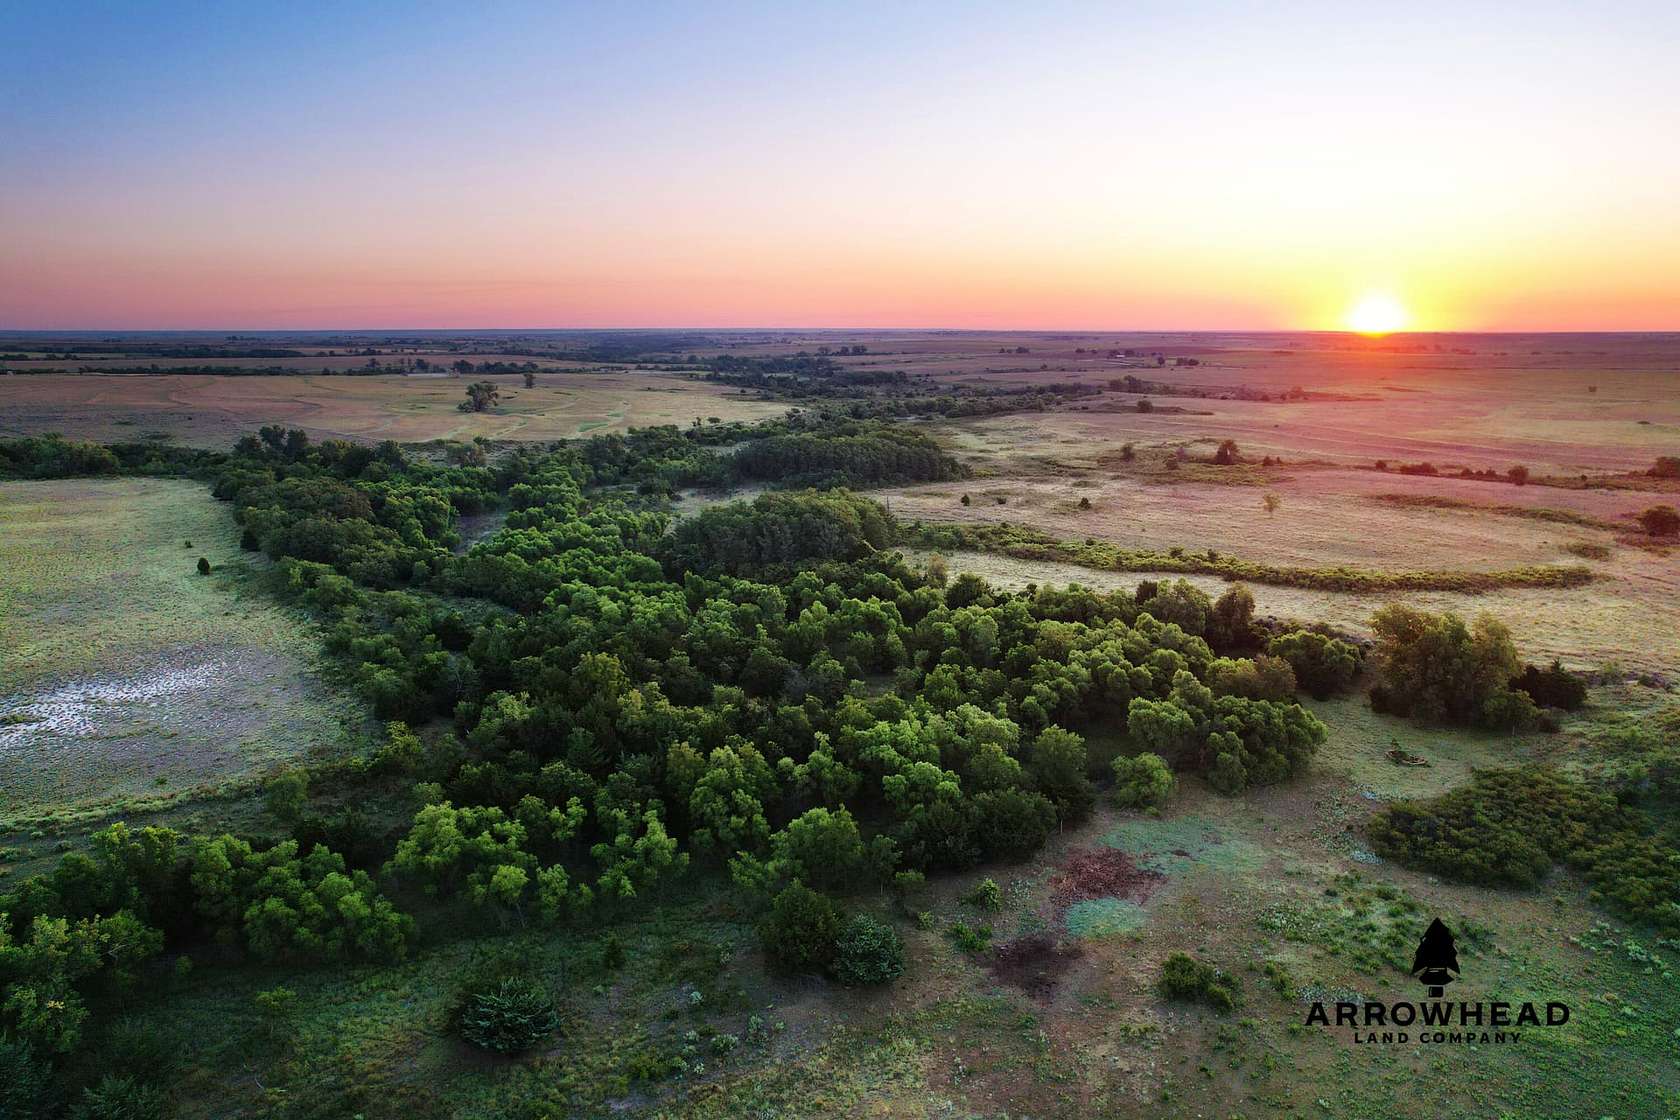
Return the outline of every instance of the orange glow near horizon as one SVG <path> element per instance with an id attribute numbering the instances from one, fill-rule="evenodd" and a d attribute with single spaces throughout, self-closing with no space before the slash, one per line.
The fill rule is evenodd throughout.
<path id="1" fill-rule="evenodd" d="M 1348 312 L 1347 325 L 1352 331 L 1369 336 L 1380 337 L 1406 329 L 1410 322 L 1410 315 L 1397 298 L 1387 292 L 1370 292 L 1361 297 Z"/>
<path id="2" fill-rule="evenodd" d="M 1193 5 L 887 5 L 676 5 L 656 18 L 637 5 L 530 5 L 488 21 L 470 6 L 432 6 L 400 22 L 344 11 L 327 36 L 304 4 L 205 14 L 176 0 L 163 20 L 147 6 L 11 5 L 7 143 L 0 148 L 0 329 L 814 327 L 1093 330 L 1680 331 L 1680 145 L 1673 144 L 1680 71 L 1669 65 L 1680 5 L 1641 23 L 1570 5 L 1525 11 L 1515 39 L 1509 14 L 1433 0 L 1316 15 L 1237 3 L 1213 19 Z M 472 82 L 391 82 L 375 57 L 415 74 L 449 74 L 465 56 L 497 60 Z"/>

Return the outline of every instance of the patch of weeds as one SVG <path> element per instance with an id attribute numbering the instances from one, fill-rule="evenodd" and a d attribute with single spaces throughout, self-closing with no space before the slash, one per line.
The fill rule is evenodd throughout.
<path id="1" fill-rule="evenodd" d="M 1289 969 L 1282 962 L 1266 961 L 1262 969 L 1262 974 L 1269 981 L 1279 997 L 1285 1000 L 1292 1000 L 1297 996 L 1293 977 Z"/>
<path id="2" fill-rule="evenodd" d="M 983 953 L 989 946 L 993 936 L 993 931 L 990 925 L 971 927 L 965 922 L 959 920 L 953 922 L 947 929 L 947 935 L 960 950 L 972 954 Z"/>
<path id="3" fill-rule="evenodd" d="M 964 902 L 981 910 L 996 911 L 1002 907 L 1002 892 L 996 881 L 989 877 L 981 880 L 962 898 Z"/>
<path id="4" fill-rule="evenodd" d="M 1401 888 L 1385 883 L 1369 884 L 1356 874 L 1340 876 L 1317 902 L 1285 902 L 1265 908 L 1255 920 L 1260 929 L 1289 941 L 1312 945 L 1346 961 L 1362 972 L 1374 975 L 1388 968 L 1408 972 L 1417 943 L 1429 919 L 1418 902 Z M 1491 928 L 1472 919 L 1460 917 L 1451 921 L 1460 951 L 1479 955 L 1491 942 Z"/>
<path id="5" fill-rule="evenodd" d="M 1241 986 L 1237 978 L 1218 968 L 1184 953 L 1173 953 L 1164 961 L 1157 988 L 1163 997 L 1178 1002 L 1201 1003 L 1222 1013 L 1232 1011 L 1241 1001 Z"/>

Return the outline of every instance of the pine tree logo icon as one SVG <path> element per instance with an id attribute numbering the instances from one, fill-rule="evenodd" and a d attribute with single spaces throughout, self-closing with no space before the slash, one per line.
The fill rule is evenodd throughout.
<path id="1" fill-rule="evenodd" d="M 1410 973 L 1427 986 L 1429 998 L 1442 998 L 1445 985 L 1453 982 L 1460 971 L 1453 934 L 1437 916 L 1430 924 L 1419 943 Z"/>

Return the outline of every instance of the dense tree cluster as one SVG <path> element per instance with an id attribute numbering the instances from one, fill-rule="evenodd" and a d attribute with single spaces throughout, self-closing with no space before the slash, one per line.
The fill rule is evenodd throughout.
<path id="1" fill-rule="evenodd" d="M 193 839 L 162 827 L 131 830 L 120 822 L 94 835 L 91 852 L 70 852 L 50 874 L 26 880 L 0 898 L 0 1031 L 47 1053 L 66 1053 L 79 1045 L 90 999 L 134 986 L 141 966 L 169 946 L 180 948 L 207 940 L 236 944 L 262 960 L 392 959 L 403 954 L 413 931 L 413 919 L 398 912 L 363 871 L 347 871 L 342 857 L 322 846 L 302 856 L 291 839 L 262 849 L 231 835 Z"/>
<path id="2" fill-rule="evenodd" d="M 164 830 L 109 830 L 95 847 L 0 898 L 0 1006 L 5 1032 L 47 1055 L 76 1047 L 90 998 L 132 982 L 142 964 L 168 949 L 218 941 L 260 960 L 391 958 L 410 946 L 415 922 L 388 899 L 426 897 L 499 923 L 562 922 L 647 896 L 693 863 L 731 874 L 787 931 L 766 940 L 789 967 L 821 969 L 849 983 L 882 983 L 903 967 L 896 934 L 848 916 L 831 898 L 923 873 L 1027 856 L 1094 805 L 1097 790 L 1082 731 L 1101 727 L 1230 792 L 1298 773 L 1325 732 L 1284 690 L 1227 687 L 1229 681 L 1278 673 L 1239 656 L 1253 642 L 1252 599 L 1235 588 L 1217 603 L 1182 581 L 1104 595 L 1074 587 L 1007 594 L 970 575 L 931 579 L 890 550 L 893 524 L 881 506 L 847 490 L 775 492 L 670 524 L 641 486 L 708 468 L 713 440 L 704 426 L 481 456 L 422 456 L 265 429 L 216 462 L 215 493 L 231 502 L 248 545 L 273 557 L 275 584 L 319 617 L 346 677 L 391 724 L 386 743 L 355 770 L 411 778 L 422 802 L 388 839 L 350 809 L 326 820 L 311 812 L 303 776 L 278 779 L 267 805 L 291 835 L 186 837 Z M 508 511 L 502 528 L 461 552 L 455 519 L 491 507 Z"/>
<path id="3" fill-rule="evenodd" d="M 966 477 L 968 472 L 923 433 L 876 425 L 872 429 L 774 436 L 747 444 L 733 457 L 740 478 L 817 486 L 841 484 L 868 485 L 907 481 L 943 481 Z"/>

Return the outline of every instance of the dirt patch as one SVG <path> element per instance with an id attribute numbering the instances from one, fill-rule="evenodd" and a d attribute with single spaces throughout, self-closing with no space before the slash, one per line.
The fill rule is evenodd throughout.
<path id="1" fill-rule="evenodd" d="M 1058 914 L 1081 902 L 1106 898 L 1129 900 L 1138 903 L 1145 902 L 1166 877 L 1163 873 L 1138 866 L 1127 852 L 1113 848 L 1093 848 L 1074 852 L 1063 866 L 1050 879 L 1050 902 Z"/>
<path id="2" fill-rule="evenodd" d="M 990 971 L 1000 982 L 1016 987 L 1036 999 L 1047 1001 L 1052 998 L 1063 976 L 1085 953 L 1077 943 L 1062 943 L 1048 933 L 1037 932 L 1000 944 L 994 949 Z"/>

